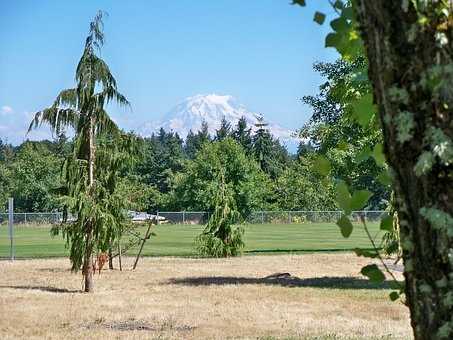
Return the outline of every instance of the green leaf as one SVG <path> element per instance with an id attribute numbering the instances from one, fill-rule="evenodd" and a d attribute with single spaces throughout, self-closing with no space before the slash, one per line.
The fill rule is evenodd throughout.
<path id="1" fill-rule="evenodd" d="M 353 226 L 349 219 L 346 215 L 343 214 L 337 222 L 337 225 L 340 227 L 341 233 L 344 238 L 348 238 L 351 234 L 353 230 Z"/>
<path id="2" fill-rule="evenodd" d="M 363 209 L 366 205 L 369 199 L 369 198 L 374 194 L 367 190 L 358 190 L 353 193 L 351 200 L 351 210 L 359 210 Z"/>
<path id="3" fill-rule="evenodd" d="M 354 14 L 353 11 L 352 6 L 347 7 L 343 8 L 342 12 L 342 16 L 346 18 L 348 20 L 352 20 L 354 18 Z"/>
<path id="4" fill-rule="evenodd" d="M 389 296 L 391 300 L 391 301 L 395 301 L 398 300 L 400 296 L 399 292 L 395 291 L 394 291 L 390 293 Z"/>
<path id="5" fill-rule="evenodd" d="M 341 181 L 337 184 L 336 191 L 336 200 L 339 205 L 339 206 L 348 216 L 351 212 L 351 196 L 349 192 L 348 188 L 345 182 Z"/>
<path id="6" fill-rule="evenodd" d="M 373 97 L 371 93 L 369 93 L 356 100 L 352 103 L 352 111 L 353 117 L 363 128 L 369 125 L 370 121 L 376 112 L 376 109 L 373 103 Z"/>
<path id="7" fill-rule="evenodd" d="M 324 13 L 318 12 L 317 11 L 314 15 L 314 16 L 313 20 L 320 25 L 322 25 L 324 22 L 326 17 Z"/>
<path id="8" fill-rule="evenodd" d="M 392 180 L 389 173 L 388 169 L 384 169 L 378 176 L 377 178 L 378 182 L 385 186 L 389 186 L 392 184 Z"/>
<path id="9" fill-rule="evenodd" d="M 384 273 L 380 270 L 376 264 L 372 264 L 366 266 L 362 268 L 361 273 L 363 275 L 369 278 L 369 280 L 373 282 L 380 283 L 384 281 L 385 277 Z"/>
<path id="10" fill-rule="evenodd" d="M 368 146 L 364 148 L 357 154 L 356 159 L 357 162 L 360 163 L 367 160 L 370 156 L 371 154 L 371 150 Z"/>
<path id="11" fill-rule="evenodd" d="M 372 251 L 364 249 L 356 248 L 355 247 L 354 251 L 357 256 L 361 256 L 369 258 L 374 258 L 378 257 L 378 255 L 376 251 Z"/>
<path id="12" fill-rule="evenodd" d="M 348 216 L 351 212 L 351 196 L 349 192 L 348 188 L 345 182 L 341 181 L 337 184 L 336 191 L 336 200 L 339 205 L 339 206 Z"/>
<path id="13" fill-rule="evenodd" d="M 346 19 L 342 17 L 338 17 L 340 18 L 335 19 L 330 22 L 330 24 L 333 30 L 337 32 L 344 31 L 348 29 L 348 23 Z"/>
<path id="14" fill-rule="evenodd" d="M 325 43 L 325 47 L 332 47 L 336 48 L 340 46 L 341 42 L 341 35 L 337 33 L 330 33 L 326 36 Z"/>
<path id="15" fill-rule="evenodd" d="M 386 213 L 381 219 L 380 226 L 380 228 L 381 230 L 390 232 L 393 231 L 393 216 L 390 215 Z"/>
<path id="16" fill-rule="evenodd" d="M 383 146 L 381 143 L 377 143 L 379 144 L 376 144 L 373 150 L 373 157 L 375 160 L 377 165 L 382 166 L 384 166 L 385 162 L 385 157 L 383 151 Z"/>
<path id="17" fill-rule="evenodd" d="M 303 7 L 307 5 L 306 4 L 305 0 L 293 0 L 292 5 L 299 5 Z"/>
<path id="18" fill-rule="evenodd" d="M 331 169 L 331 165 L 329 160 L 323 156 L 322 155 L 318 155 L 314 161 L 314 169 L 320 174 L 324 176 L 326 176 L 330 173 Z"/>

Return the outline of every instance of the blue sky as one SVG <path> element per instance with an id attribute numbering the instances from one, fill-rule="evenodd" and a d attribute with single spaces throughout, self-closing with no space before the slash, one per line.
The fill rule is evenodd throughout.
<path id="1" fill-rule="evenodd" d="M 310 117 L 310 110 L 298 100 L 304 95 L 315 93 L 322 80 L 312 69 L 313 62 L 335 60 L 334 51 L 324 48 L 324 38 L 329 29 L 328 25 L 320 26 L 311 21 L 315 10 L 331 11 L 324 0 L 310 0 L 305 8 L 290 5 L 290 0 L 239 0 L 81 1 L 16 0 L 12 1 L 0 1 L 0 84 L 0 137 L 16 144 L 24 139 L 26 128 L 33 113 L 51 104 L 60 89 L 73 87 L 75 67 L 80 57 L 90 21 L 99 8 L 109 13 L 105 21 L 106 42 L 102 54 L 117 79 L 120 91 L 126 95 L 132 104 L 132 111 L 125 111 L 112 107 L 110 111 L 121 127 L 129 130 L 138 128 L 143 122 L 157 120 L 184 98 L 197 94 L 215 93 L 232 95 L 252 111 L 263 113 L 266 118 L 289 128 L 298 128 Z M 31 138 L 47 137 L 46 130 L 32 133 Z"/>

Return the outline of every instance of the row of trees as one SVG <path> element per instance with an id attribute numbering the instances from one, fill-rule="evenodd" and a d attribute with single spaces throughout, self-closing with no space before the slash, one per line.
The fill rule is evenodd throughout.
<path id="1" fill-rule="evenodd" d="M 389 198 L 389 188 L 379 181 L 380 168 L 372 158 L 365 160 L 360 159 L 363 150 L 369 149 L 380 136 L 350 122 L 342 110 L 338 90 L 354 72 L 354 66 L 341 61 L 333 63 L 318 63 L 313 67 L 327 79 L 317 96 L 302 99 L 314 108 L 314 115 L 301 131 L 302 136 L 309 139 L 310 143 L 301 143 L 295 155 L 290 154 L 282 144 L 271 135 L 262 121 L 257 121 L 257 127 L 248 126 L 245 119 L 240 119 L 234 127 L 224 119 L 213 137 L 209 135 L 205 122 L 199 132 L 190 132 L 184 141 L 175 133 L 162 130 L 148 138 L 142 139 L 136 136 L 139 150 L 134 165 L 120 170 L 118 188 L 127 199 L 127 209 L 152 212 L 167 210 L 191 210 L 214 211 L 212 196 L 217 185 L 217 175 L 221 168 L 224 172 L 226 182 L 232 184 L 241 214 L 245 215 L 254 210 L 325 210 L 336 209 L 334 186 L 335 179 L 346 179 L 356 189 L 367 189 L 374 194 L 367 208 L 384 209 Z M 27 212 L 61 210 L 62 206 L 57 189 L 61 183 L 60 171 L 75 142 L 67 139 L 63 133 L 59 133 L 53 141 L 26 142 L 16 147 L 0 141 L 0 199 L 5 203 L 8 196 L 15 197 L 17 211 Z M 314 166 L 319 156 L 325 157 L 331 161 L 333 177 L 327 181 L 319 175 Z M 336 147 L 344 142 L 346 146 L 340 150 Z"/>

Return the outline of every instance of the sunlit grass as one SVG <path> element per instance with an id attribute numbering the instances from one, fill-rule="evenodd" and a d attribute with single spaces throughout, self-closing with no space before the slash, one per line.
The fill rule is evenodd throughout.
<path id="1" fill-rule="evenodd" d="M 304 224 L 265 224 L 245 225 L 245 254 L 258 253 L 256 254 L 326 251 L 338 251 L 351 250 L 356 247 L 370 248 L 371 245 L 361 225 L 357 224 L 350 238 L 344 239 L 341 235 L 337 226 L 333 223 L 306 223 Z M 152 228 L 156 236 L 152 236 L 146 243 L 142 255 L 151 256 L 195 256 L 194 245 L 194 238 L 203 231 L 203 226 L 197 225 L 159 225 Z M 20 258 L 47 257 L 58 257 L 68 255 L 62 236 L 50 237 L 50 225 L 16 225 L 14 231 L 14 248 L 15 256 Z M 10 244 L 7 225 L 0 225 L 0 257 L 9 257 L 9 244 Z M 372 235 L 378 235 L 378 224 L 369 224 Z M 145 226 L 137 227 L 137 231 L 143 236 L 146 230 Z M 128 254 L 135 254 L 138 247 L 134 247 Z M 126 236 L 123 243 L 126 244 L 128 238 L 134 239 Z"/>

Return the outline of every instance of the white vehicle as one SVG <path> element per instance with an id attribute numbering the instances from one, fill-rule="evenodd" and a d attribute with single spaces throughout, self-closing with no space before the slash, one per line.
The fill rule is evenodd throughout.
<path id="1" fill-rule="evenodd" d="M 149 214 L 145 212 L 128 211 L 128 216 L 131 218 L 132 222 L 142 222 L 150 220 L 158 220 L 160 224 L 161 223 L 165 223 L 166 221 L 166 219 L 164 217 L 153 214 Z"/>

